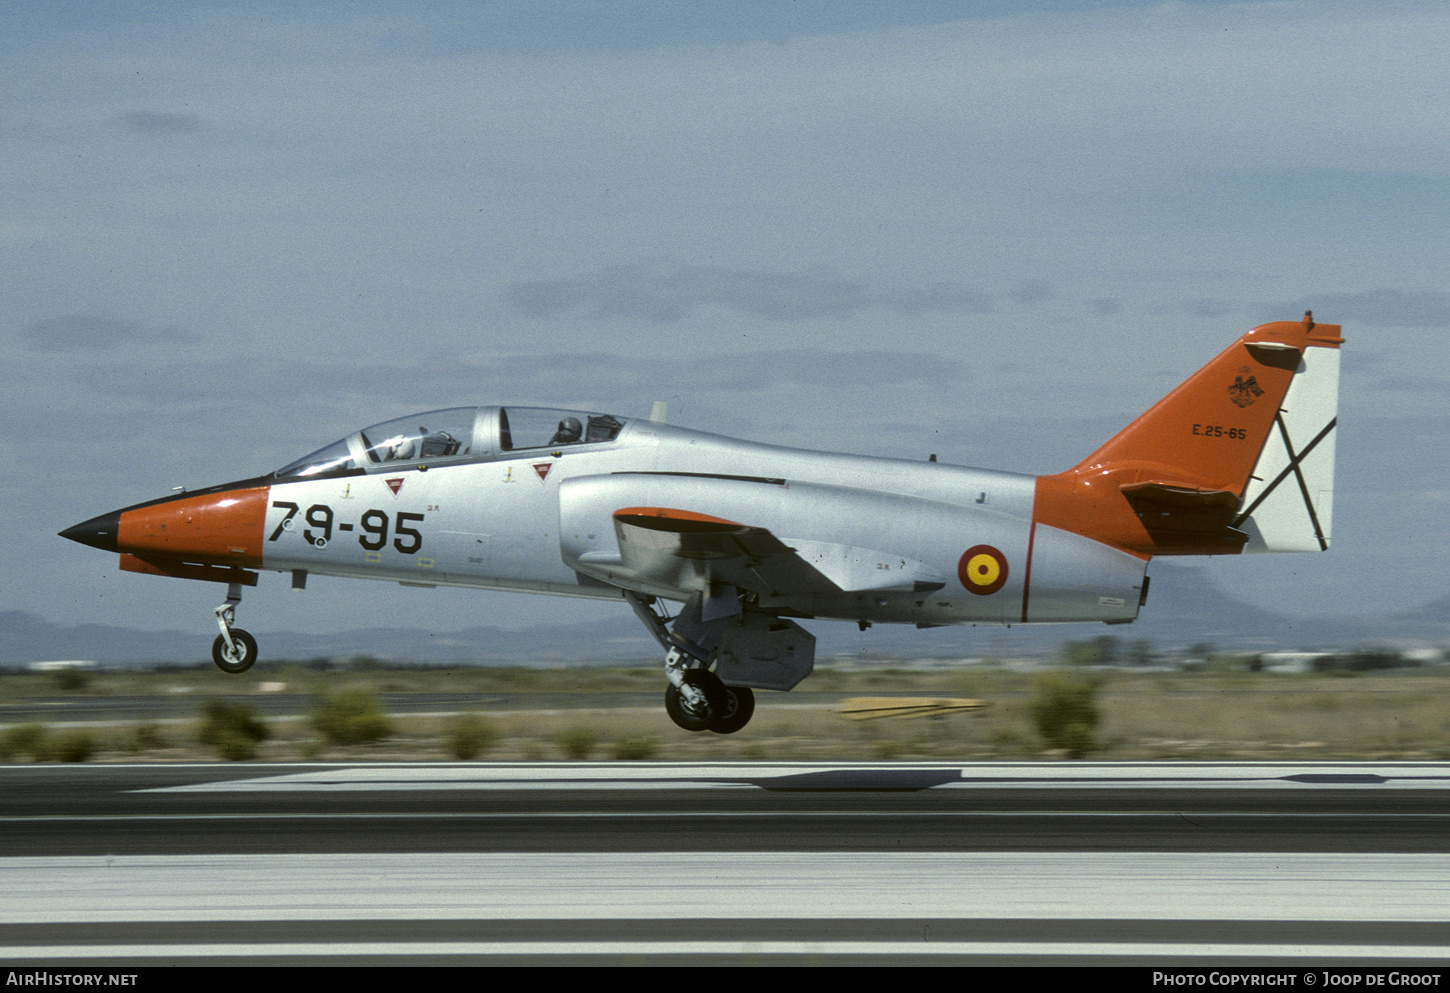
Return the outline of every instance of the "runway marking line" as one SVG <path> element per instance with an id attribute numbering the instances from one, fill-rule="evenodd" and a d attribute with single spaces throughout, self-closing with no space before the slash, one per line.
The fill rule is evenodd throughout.
<path id="1" fill-rule="evenodd" d="M 606 955 L 629 956 L 734 955 L 846 956 L 854 955 L 1009 956 L 1055 957 L 1254 958 L 1323 961 L 1328 959 L 1443 960 L 1450 954 L 1448 946 L 1411 946 L 1125 942 L 1109 943 L 1090 942 L 764 941 L 585 941 L 267 943 L 56 945 L 0 947 L 0 958 L 40 962 L 67 959 L 158 959 L 397 956 L 527 956 Z"/>
<path id="2" fill-rule="evenodd" d="M 968 766 L 957 763 L 835 763 L 767 764 L 602 762 L 598 763 L 549 763 L 350 765 L 148 789 L 136 792 L 388 791 L 438 789 L 465 790 L 628 789 L 779 789 L 805 791 L 914 791 L 932 789 L 1059 789 L 1066 786 L 1095 789 L 1224 788 L 1373 790 L 1450 788 L 1450 767 L 1443 763 L 1232 764 L 1106 763 L 1017 763 Z"/>

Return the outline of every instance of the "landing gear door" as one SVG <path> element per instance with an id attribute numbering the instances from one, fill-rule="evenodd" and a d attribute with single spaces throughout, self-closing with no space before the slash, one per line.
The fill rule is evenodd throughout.
<path id="1" fill-rule="evenodd" d="M 715 671 L 725 685 L 788 691 L 813 672 L 815 640 L 811 634 L 792 621 L 765 614 L 747 611 L 735 622 L 725 625 L 719 637 Z"/>

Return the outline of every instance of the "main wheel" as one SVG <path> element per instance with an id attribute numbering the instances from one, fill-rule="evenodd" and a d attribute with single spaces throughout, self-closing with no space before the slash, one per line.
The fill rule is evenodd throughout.
<path id="1" fill-rule="evenodd" d="M 246 630 L 232 629 L 230 633 L 235 644 L 234 649 L 228 647 L 226 639 L 219 634 L 213 644 L 212 653 L 214 663 L 223 671 L 230 674 L 238 674 L 246 671 L 252 667 L 258 656 L 257 642 Z"/>
<path id="2" fill-rule="evenodd" d="M 698 712 L 687 705 L 679 689 L 671 683 L 665 688 L 665 707 L 670 718 L 682 729 L 698 732 L 710 729 L 719 714 L 723 714 L 729 705 L 729 691 L 714 673 L 702 669 L 690 669 L 684 673 L 683 682 L 704 692 L 705 706 L 703 712 Z"/>
<path id="3" fill-rule="evenodd" d="M 725 686 L 726 703 L 719 716 L 709 724 L 709 730 L 721 734 L 729 734 L 740 730 L 748 724 L 756 707 L 753 691 L 748 687 Z"/>

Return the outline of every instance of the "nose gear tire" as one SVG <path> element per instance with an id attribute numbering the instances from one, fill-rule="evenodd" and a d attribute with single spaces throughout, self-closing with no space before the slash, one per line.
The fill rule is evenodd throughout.
<path id="1" fill-rule="evenodd" d="M 223 671 L 232 674 L 238 674 L 246 671 L 252 667 L 258 656 L 257 642 L 247 631 L 235 628 L 230 631 L 236 650 L 229 649 L 224 637 L 219 634 L 212 645 L 212 655 L 214 663 Z"/>

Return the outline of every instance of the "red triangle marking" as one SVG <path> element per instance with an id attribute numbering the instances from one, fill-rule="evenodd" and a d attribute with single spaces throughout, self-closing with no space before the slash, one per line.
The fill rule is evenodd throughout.
<path id="1" fill-rule="evenodd" d="M 404 478 L 391 478 L 384 481 L 395 496 L 398 494 L 404 482 Z"/>
<path id="2" fill-rule="evenodd" d="M 544 463 L 536 463 L 532 465 L 541 480 L 545 480 L 553 464 L 545 461 Z"/>

